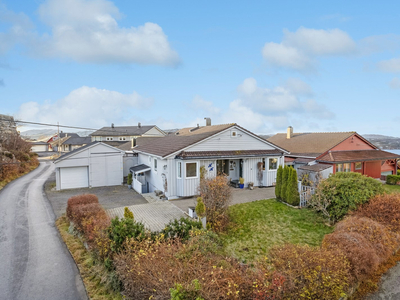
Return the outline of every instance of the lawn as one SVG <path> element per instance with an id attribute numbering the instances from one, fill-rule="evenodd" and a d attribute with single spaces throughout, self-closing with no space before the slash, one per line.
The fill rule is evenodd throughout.
<path id="1" fill-rule="evenodd" d="M 392 185 L 384 184 L 383 186 L 386 192 L 389 193 L 400 193 L 400 185 Z"/>
<path id="2" fill-rule="evenodd" d="M 249 262 L 261 259 L 267 254 L 269 249 L 275 245 L 287 243 L 300 244 L 308 244 L 314 246 L 320 245 L 324 235 L 332 232 L 333 228 L 326 225 L 323 218 L 312 211 L 308 209 L 297 209 L 289 207 L 273 199 L 263 200 L 231 206 L 229 211 L 232 223 L 227 233 L 220 235 L 224 242 L 226 254 L 247 262 Z"/>

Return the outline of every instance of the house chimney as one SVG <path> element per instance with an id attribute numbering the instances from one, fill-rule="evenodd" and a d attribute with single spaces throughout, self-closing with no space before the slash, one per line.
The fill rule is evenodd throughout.
<path id="1" fill-rule="evenodd" d="M 293 127 L 291 126 L 290 125 L 287 129 L 287 139 L 289 139 L 293 137 Z"/>
<path id="2" fill-rule="evenodd" d="M 111 128 L 114 128 L 114 123 L 112 123 L 111 126 Z"/>
<path id="3" fill-rule="evenodd" d="M 211 118 L 206 117 L 204 118 L 206 121 L 206 126 L 211 126 Z"/>
<path id="4" fill-rule="evenodd" d="M 138 128 L 141 128 L 141 124 L 142 123 L 138 122 Z"/>

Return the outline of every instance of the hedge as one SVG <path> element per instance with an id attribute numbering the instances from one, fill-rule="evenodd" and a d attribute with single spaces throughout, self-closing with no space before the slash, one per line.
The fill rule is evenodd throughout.
<path id="1" fill-rule="evenodd" d="M 387 175 L 386 179 L 386 183 L 390 185 L 396 185 L 400 184 L 400 175 Z"/>

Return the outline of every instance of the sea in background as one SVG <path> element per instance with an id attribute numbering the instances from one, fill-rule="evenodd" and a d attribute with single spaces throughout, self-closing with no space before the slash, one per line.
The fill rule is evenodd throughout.
<path id="1" fill-rule="evenodd" d="M 393 150 L 384 150 L 390 152 L 397 154 L 399 154 L 400 156 L 400 149 L 397 149 Z"/>

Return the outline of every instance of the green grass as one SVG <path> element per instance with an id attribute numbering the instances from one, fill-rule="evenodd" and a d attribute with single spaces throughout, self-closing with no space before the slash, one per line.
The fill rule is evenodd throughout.
<path id="1" fill-rule="evenodd" d="M 389 193 L 400 193 L 400 185 L 392 185 L 384 184 L 383 186 L 386 192 Z"/>
<path id="2" fill-rule="evenodd" d="M 307 244 L 313 246 L 320 245 L 324 235 L 332 232 L 333 228 L 326 225 L 324 219 L 319 215 L 308 209 L 297 209 L 289 207 L 273 199 L 263 200 L 231 206 L 229 211 L 232 222 L 232 224 L 226 233 L 221 235 L 225 248 L 226 254 L 246 262 L 258 260 L 263 258 L 273 246 L 286 243 L 301 244 Z"/>

